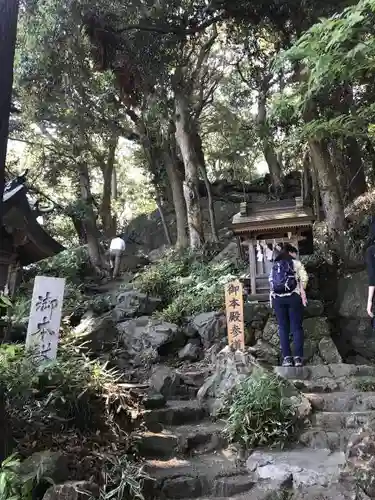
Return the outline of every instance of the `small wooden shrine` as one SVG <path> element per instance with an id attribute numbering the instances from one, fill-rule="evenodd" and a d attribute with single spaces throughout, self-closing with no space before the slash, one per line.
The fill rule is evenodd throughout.
<path id="1" fill-rule="evenodd" d="M 242 278 L 246 292 L 249 296 L 249 300 L 256 301 L 267 301 L 269 297 L 269 275 L 276 255 L 283 243 L 288 242 L 297 248 L 301 256 L 313 253 L 313 238 L 312 229 L 315 217 L 312 209 L 303 205 L 302 197 L 293 199 L 286 199 L 278 201 L 270 201 L 263 203 L 242 203 L 240 212 L 233 217 L 232 224 L 232 230 L 238 241 L 241 257 L 249 263 L 249 273 Z"/>
<path id="2" fill-rule="evenodd" d="M 39 261 L 52 256 L 64 250 L 64 247 L 51 237 L 38 222 L 37 218 L 39 214 L 30 204 L 27 195 L 27 190 L 24 184 L 24 179 L 19 178 L 11 181 L 6 184 L 3 196 L 3 216 L 1 232 L 2 247 L 0 251 L 0 290 L 4 290 L 7 285 L 11 296 L 14 288 L 18 269 L 22 267 Z"/>

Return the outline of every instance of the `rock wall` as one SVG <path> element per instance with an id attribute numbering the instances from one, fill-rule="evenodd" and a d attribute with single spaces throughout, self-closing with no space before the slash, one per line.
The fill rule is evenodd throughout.
<path id="1" fill-rule="evenodd" d="M 272 365 L 277 365 L 280 361 L 280 347 L 277 323 L 272 311 L 266 304 L 253 304 L 249 303 L 244 305 L 244 314 L 246 326 L 246 344 L 250 346 L 251 353 L 261 362 Z M 303 323 L 305 334 L 305 343 L 304 348 L 306 361 L 311 365 L 338 363 L 343 361 L 332 338 L 330 324 L 327 318 L 323 316 L 324 312 L 324 308 L 322 302 L 315 300 L 309 300 L 308 306 L 305 311 L 305 318 Z"/>
<path id="2" fill-rule="evenodd" d="M 373 361 L 375 354 L 375 336 L 366 310 L 368 289 L 368 280 L 366 271 L 348 274 L 338 281 L 338 289 L 336 306 L 338 333 L 337 344 L 344 358 L 354 362 L 363 362 Z"/>

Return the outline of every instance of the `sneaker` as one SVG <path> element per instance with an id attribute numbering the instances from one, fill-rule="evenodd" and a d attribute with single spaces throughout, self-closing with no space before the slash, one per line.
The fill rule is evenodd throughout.
<path id="1" fill-rule="evenodd" d="M 303 362 L 303 358 L 299 357 L 294 357 L 294 366 L 297 367 L 303 367 L 304 363 Z"/>
<path id="2" fill-rule="evenodd" d="M 282 363 L 282 367 L 292 367 L 294 366 L 293 362 L 293 358 L 290 356 L 288 356 L 284 358 Z"/>

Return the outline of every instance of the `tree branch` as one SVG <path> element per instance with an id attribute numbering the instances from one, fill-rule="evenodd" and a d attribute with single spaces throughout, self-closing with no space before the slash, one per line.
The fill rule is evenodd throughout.
<path id="1" fill-rule="evenodd" d="M 141 31 L 152 32 L 163 35 L 170 34 L 174 34 L 183 37 L 195 34 L 203 31 L 210 26 L 224 20 L 227 16 L 223 13 L 201 23 L 186 29 L 184 26 L 174 26 L 168 25 L 160 26 L 143 24 L 129 25 L 125 26 L 119 30 L 116 31 L 116 33 L 121 33 L 127 31 L 132 31 L 137 30 Z"/>

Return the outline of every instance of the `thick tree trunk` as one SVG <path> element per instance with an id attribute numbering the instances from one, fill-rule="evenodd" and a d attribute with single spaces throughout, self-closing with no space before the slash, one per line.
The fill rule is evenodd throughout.
<path id="1" fill-rule="evenodd" d="M 212 237 L 212 242 L 218 242 L 219 240 L 217 229 L 216 217 L 215 214 L 214 203 L 211 185 L 207 173 L 207 171 L 201 138 L 197 130 L 195 136 L 196 149 L 199 160 L 200 172 L 204 181 L 207 193 L 208 204 L 208 208 L 210 220 L 210 224 Z"/>
<path id="2" fill-rule="evenodd" d="M 354 137 L 348 137 L 345 142 L 345 153 L 348 176 L 348 186 L 349 200 L 351 201 L 363 194 L 367 191 L 367 186 L 363 162 L 360 148 L 357 141 Z"/>
<path id="3" fill-rule="evenodd" d="M 173 203 L 175 212 L 177 233 L 176 244 L 176 248 L 185 248 L 188 246 L 187 227 L 187 215 L 183 189 L 183 178 L 180 174 L 177 155 L 172 152 L 172 150 L 165 154 L 165 161 L 166 169 L 169 181 L 171 187 Z"/>
<path id="4" fill-rule="evenodd" d="M 5 166 L 7 151 L 9 120 L 11 107 L 11 103 L 13 76 L 13 67 L 17 28 L 17 21 L 19 4 L 19 0 L 4 0 L 0 2 L 0 62 L 2 71 L 0 77 L 0 228 L 3 215 L 3 194 L 5 182 Z M 2 247 L 2 241 L 0 238 L 0 250 Z"/>
<path id="5" fill-rule="evenodd" d="M 70 217 L 73 223 L 76 232 L 78 237 L 79 245 L 83 245 L 87 244 L 87 239 L 85 230 L 83 222 L 80 218 L 75 215 L 71 214 Z"/>
<path id="6" fill-rule="evenodd" d="M 309 144 L 312 160 L 317 174 L 323 207 L 325 213 L 328 230 L 332 240 L 341 243 L 343 239 L 346 226 L 344 213 L 344 209 L 335 172 L 325 141 L 309 139 Z M 343 250 L 342 246 L 340 245 L 340 250 Z"/>
<path id="7" fill-rule="evenodd" d="M 102 274 L 104 267 L 104 261 L 99 241 L 99 232 L 97 228 L 95 214 L 93 209 L 90 182 L 88 169 L 86 164 L 80 162 L 79 167 L 79 182 L 81 194 L 81 197 L 85 207 L 85 213 L 83 221 L 86 235 L 88 250 L 90 261 L 95 270 L 98 274 Z"/>
<path id="8" fill-rule="evenodd" d="M 182 93 L 176 92 L 175 96 L 176 114 L 176 140 L 181 152 L 184 164 L 185 171 L 184 194 L 187 210 L 187 215 L 191 248 L 198 248 L 202 246 L 204 242 L 204 237 L 199 194 L 199 172 L 200 170 L 199 159 L 196 152 L 195 143 L 194 131 L 191 126 L 191 120 L 188 101 Z"/>
<path id="9" fill-rule="evenodd" d="M 266 97 L 266 93 L 260 90 L 258 98 L 257 127 L 258 135 L 262 142 L 262 146 L 264 157 L 267 163 L 271 177 L 272 184 L 275 194 L 281 194 L 283 189 L 282 172 L 281 165 L 277 157 L 270 132 L 267 122 Z"/>
<path id="10" fill-rule="evenodd" d="M 116 227 L 112 212 L 111 204 L 113 188 L 113 182 L 115 162 L 115 158 L 118 141 L 118 137 L 114 137 L 109 145 L 107 162 L 101 166 L 103 178 L 103 185 L 102 200 L 100 208 L 100 215 L 102 222 L 104 234 L 108 237 L 113 237 L 116 233 Z"/>

